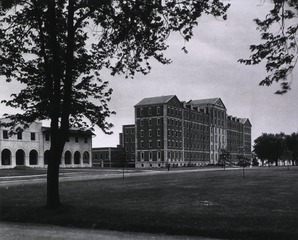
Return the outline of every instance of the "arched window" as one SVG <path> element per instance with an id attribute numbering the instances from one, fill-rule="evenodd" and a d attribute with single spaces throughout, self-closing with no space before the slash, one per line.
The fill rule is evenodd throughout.
<path id="1" fill-rule="evenodd" d="M 20 150 L 17 150 L 16 155 L 16 165 L 24 165 L 25 163 L 25 153 L 22 149 L 18 149 Z"/>
<path id="2" fill-rule="evenodd" d="M 29 164 L 32 165 L 37 165 L 38 163 L 38 154 L 36 150 L 31 150 L 29 154 Z"/>
<path id="3" fill-rule="evenodd" d="M 85 164 L 89 164 L 89 158 L 90 160 L 89 154 L 86 150 L 83 154 L 83 163 Z"/>
<path id="4" fill-rule="evenodd" d="M 50 151 L 48 150 L 47 149 L 44 153 L 44 164 L 47 165 L 49 160 L 49 155 Z"/>
<path id="5" fill-rule="evenodd" d="M 65 164 L 71 164 L 71 152 L 70 151 L 66 151 L 65 154 Z"/>
<path id="6" fill-rule="evenodd" d="M 11 165 L 11 151 L 7 149 L 4 149 L 1 154 L 1 164 L 4 165 Z"/>
<path id="7" fill-rule="evenodd" d="M 80 152 L 76 151 L 74 155 L 74 164 L 80 164 L 80 159 L 81 155 L 80 157 Z"/>

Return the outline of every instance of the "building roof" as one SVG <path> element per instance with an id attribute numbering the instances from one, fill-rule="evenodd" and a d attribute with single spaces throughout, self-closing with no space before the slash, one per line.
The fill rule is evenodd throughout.
<path id="1" fill-rule="evenodd" d="M 241 118 L 240 121 L 242 124 L 246 124 L 247 123 L 251 126 L 252 126 L 248 118 Z"/>
<path id="2" fill-rule="evenodd" d="M 171 100 L 171 99 L 176 96 L 174 95 L 169 95 L 165 96 L 161 96 L 155 97 L 145 98 L 135 105 L 136 106 L 153 105 L 160 104 L 164 104 Z"/>
<path id="3" fill-rule="evenodd" d="M 192 103 L 194 105 L 200 105 L 211 104 L 215 104 L 219 98 L 210 98 L 208 99 L 203 99 L 195 100 L 191 100 L 187 103 Z"/>
<path id="4" fill-rule="evenodd" d="M 207 105 L 211 104 L 212 105 L 216 105 L 224 108 L 225 110 L 226 108 L 222 100 L 220 99 L 222 98 L 210 98 L 208 99 L 191 100 L 187 103 L 193 104 L 191 105 L 196 106 L 198 107 Z"/>

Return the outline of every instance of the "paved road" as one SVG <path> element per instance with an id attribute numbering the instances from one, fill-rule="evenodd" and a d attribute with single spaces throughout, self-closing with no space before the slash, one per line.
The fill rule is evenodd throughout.
<path id="1" fill-rule="evenodd" d="M 8 223 L 0 222 L 0 240 L 217 240 L 215 239 L 198 237 L 178 236 L 173 236 L 158 234 L 135 233 L 127 232 L 108 231 L 102 230 L 96 230 L 84 229 L 72 228 L 53 226 L 42 225 L 22 224 Z"/>
<path id="2" fill-rule="evenodd" d="M 72 181 L 91 180 L 100 179 L 119 178 L 123 178 L 123 173 L 121 169 L 110 170 L 92 169 L 83 169 L 80 171 L 72 172 L 66 173 L 68 172 L 61 173 L 59 179 L 60 182 Z M 126 170 L 124 174 L 125 177 L 142 176 L 154 175 L 163 174 L 175 174 L 179 173 L 179 174 L 192 172 L 213 171 L 223 171 L 223 168 L 196 168 L 192 169 L 172 169 L 169 171 L 153 170 L 144 170 L 140 171 L 130 170 Z M 6 186 L 4 187 L 23 184 L 42 183 L 46 183 L 46 174 L 42 174 L 38 175 L 14 176 L 8 176 L 0 177 L 0 186 Z M 226 168 L 225 171 L 234 170 L 238 170 L 242 168 L 237 168 Z"/>

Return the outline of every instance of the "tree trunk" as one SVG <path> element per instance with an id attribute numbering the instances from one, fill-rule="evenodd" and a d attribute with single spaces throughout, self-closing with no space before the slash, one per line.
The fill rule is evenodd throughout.
<path id="1" fill-rule="evenodd" d="M 49 160 L 48 166 L 47 177 L 47 207 L 50 209 L 54 209 L 60 207 L 61 205 L 59 193 L 59 164 L 57 164 L 56 158 L 51 157 Z M 54 150 L 50 150 L 50 152 L 52 151 Z M 50 156 L 52 155 L 51 153 Z"/>
<path id="2" fill-rule="evenodd" d="M 48 164 L 47 179 L 47 206 L 50 210 L 51 209 L 59 208 L 61 205 L 59 193 L 59 167 L 65 142 L 61 139 L 57 133 L 52 133 L 51 141 L 50 156 Z"/>

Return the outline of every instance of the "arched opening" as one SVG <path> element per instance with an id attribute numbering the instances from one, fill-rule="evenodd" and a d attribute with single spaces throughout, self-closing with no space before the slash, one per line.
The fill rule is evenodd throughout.
<path id="1" fill-rule="evenodd" d="M 65 164 L 69 164 L 67 165 L 71 164 L 71 152 L 70 151 L 66 151 L 65 154 Z"/>
<path id="2" fill-rule="evenodd" d="M 89 164 L 89 158 L 90 160 L 89 154 L 86 150 L 83 154 L 83 163 L 85 164 Z"/>
<path id="3" fill-rule="evenodd" d="M 49 155 L 50 151 L 48 150 L 47 149 L 44 153 L 44 165 L 47 165 L 49 160 Z"/>
<path id="4" fill-rule="evenodd" d="M 4 165 L 11 165 L 11 151 L 7 149 L 4 149 L 1 154 L 1 164 Z"/>
<path id="5" fill-rule="evenodd" d="M 36 150 L 31 150 L 29 154 L 29 164 L 32 165 L 37 165 L 38 163 L 38 154 Z"/>
<path id="6" fill-rule="evenodd" d="M 74 155 L 74 164 L 80 164 L 80 152 L 76 151 Z"/>
<path id="7" fill-rule="evenodd" d="M 16 155 L 16 165 L 24 165 L 25 163 L 25 153 L 22 149 L 18 149 L 20 150 L 17 150 Z"/>

